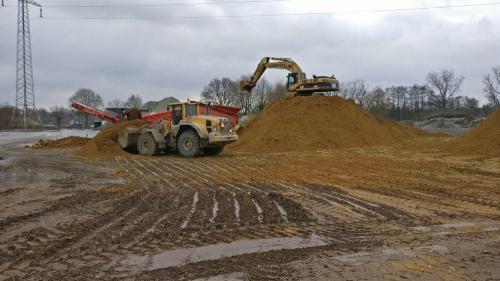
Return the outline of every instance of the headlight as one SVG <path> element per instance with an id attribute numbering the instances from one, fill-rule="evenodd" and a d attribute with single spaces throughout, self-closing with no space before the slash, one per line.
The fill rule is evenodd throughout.
<path id="1" fill-rule="evenodd" d="M 217 123 L 217 125 L 215 125 L 212 127 L 212 131 L 215 132 L 216 132 L 220 131 L 220 127 Z"/>

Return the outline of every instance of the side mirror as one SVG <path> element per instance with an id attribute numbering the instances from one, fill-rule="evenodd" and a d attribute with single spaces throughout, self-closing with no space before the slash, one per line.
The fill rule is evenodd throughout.
<path id="1" fill-rule="evenodd" d="M 209 115 L 209 108 L 211 107 L 211 103 L 213 102 L 209 101 L 206 106 L 205 111 L 205 115 Z"/>

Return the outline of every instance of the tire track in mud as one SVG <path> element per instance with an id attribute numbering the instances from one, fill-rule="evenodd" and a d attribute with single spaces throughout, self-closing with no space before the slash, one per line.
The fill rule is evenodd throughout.
<path id="1" fill-rule="evenodd" d="M 142 188 L 139 190 L 135 190 L 118 199 L 117 203 L 110 207 L 108 211 L 98 216 L 97 223 L 95 220 L 87 223 L 80 223 L 76 222 L 61 230 L 66 235 L 62 240 L 55 238 L 56 242 L 52 242 L 50 246 L 44 249 L 39 253 L 44 257 L 42 261 L 35 259 L 35 264 L 43 265 L 46 267 L 56 269 L 62 267 L 68 268 L 75 265 L 84 266 L 88 261 L 83 256 L 93 255 L 92 264 L 105 263 L 108 258 L 117 248 L 116 244 L 124 243 L 129 240 L 141 231 L 143 224 L 155 218 L 154 208 L 151 210 L 149 206 L 154 206 L 158 207 L 161 203 L 160 198 L 156 198 L 150 202 L 147 202 L 153 194 L 146 183 L 142 183 Z M 139 178 L 139 175 L 145 174 L 138 168 L 136 168 L 134 177 Z M 126 167 L 132 167 L 129 162 Z"/>
<path id="2" fill-rule="evenodd" d="M 11 245 L 2 257 L 8 259 L 8 264 L 2 267 L 6 270 L 14 270 L 14 276 L 25 276 L 29 268 L 37 268 L 31 264 L 40 264 L 49 256 L 54 255 L 59 249 L 63 248 L 83 231 L 90 229 L 96 224 L 95 219 L 107 214 L 111 211 L 108 206 L 112 205 L 118 202 L 125 202 L 127 195 L 121 192 L 113 194 L 108 192 L 96 191 L 84 191 L 80 190 L 69 196 L 51 205 L 47 208 L 35 214 L 30 214 L 22 218 L 17 217 L 14 219 L 16 223 L 20 223 L 28 219 L 32 220 L 36 217 L 40 222 L 39 227 L 35 227 L 16 236 L 11 239 L 1 242 Z M 74 215 L 81 214 L 69 223 L 65 221 L 57 223 L 53 226 L 48 226 L 45 220 L 45 214 L 59 214 L 57 213 Z M 20 238 L 22 237 L 28 237 L 28 239 Z M 49 268 L 44 267 L 45 270 Z"/>
<path id="3" fill-rule="evenodd" d="M 172 180 L 168 180 L 164 178 L 161 174 L 165 172 L 154 165 L 153 165 L 148 161 L 143 160 L 145 159 L 139 159 L 141 160 L 134 159 L 135 162 L 139 164 L 145 169 L 149 170 L 150 173 L 155 176 L 157 180 L 166 184 L 171 188 L 176 188 L 176 187 L 173 182 L 175 182 L 171 176 L 172 175 L 167 174 L 167 178 L 172 178 Z M 150 168 L 146 168 L 147 165 Z"/>
<path id="4" fill-rule="evenodd" d="M 348 194 L 346 192 L 335 186 L 327 186 L 315 184 L 302 184 L 300 185 L 294 184 L 298 187 L 306 188 L 308 190 L 320 194 L 321 196 L 325 196 L 338 203 L 343 205 L 352 207 L 355 211 L 380 220 L 389 221 L 395 221 L 399 224 L 410 226 L 423 223 L 427 220 L 419 218 L 414 215 L 399 209 L 394 208 L 385 204 L 378 203 L 376 204 Z"/>
<path id="5" fill-rule="evenodd" d="M 224 169 L 215 165 L 211 167 L 197 162 L 190 162 L 177 164 L 185 168 L 181 170 L 177 169 L 178 173 L 184 176 L 190 176 L 196 179 L 195 184 L 212 185 L 222 184 L 222 192 L 212 191 L 213 195 L 208 194 L 199 202 L 213 202 L 205 204 L 207 209 L 202 216 L 202 211 L 198 210 L 193 217 L 200 216 L 201 229 L 212 229 L 218 229 L 217 221 L 226 222 L 220 226 L 224 231 L 215 235 L 221 238 L 212 239 L 225 241 L 231 232 L 242 235 L 246 232 L 248 237 L 271 237 L 277 234 L 267 229 L 272 225 L 292 222 L 296 224 L 315 220 L 314 215 L 300 204 L 282 195 L 283 189 L 275 187 L 271 190 L 264 185 L 259 185 L 255 183 L 235 183 L 233 178 L 235 174 L 227 175 L 218 171 Z M 368 202 L 362 202 L 355 197 L 347 198 L 352 205 L 323 198 L 339 207 L 343 203 L 350 206 L 355 205 L 358 209 L 365 208 L 359 204 L 363 203 L 373 208 L 375 204 Z M 229 228 L 227 224 L 227 215 L 234 210 L 233 219 L 236 223 L 235 228 Z M 217 210 L 226 215 L 218 215 L 212 220 L 217 224 L 214 228 L 210 219 L 214 215 L 214 201 L 217 201 Z M 189 232 L 196 232 L 198 227 L 186 229 Z M 229 168 L 225 167 L 226 171 L 239 171 L 233 167 Z M 363 217 L 367 214 L 360 214 L 359 210 L 354 214 Z M 232 203 L 230 197 L 224 194 L 229 192 L 233 198 Z M 217 192 L 220 197 L 225 199 L 217 200 Z M 232 204 L 234 208 L 226 208 Z M 301 193 L 311 193 L 305 190 Z M 344 209 L 351 210 L 345 205 Z M 264 227 L 257 227 L 263 223 Z M 226 201 L 225 204 L 218 203 Z M 177 165 L 175 162 L 170 165 Z"/>
<path id="6" fill-rule="evenodd" d="M 351 210 L 355 209 L 355 212 L 363 213 L 368 216 L 375 217 L 382 219 L 386 219 L 388 218 L 379 212 L 379 206 L 374 204 L 365 202 L 356 198 L 349 196 L 346 197 L 339 193 L 328 190 L 328 193 L 323 191 L 318 191 L 314 189 L 315 185 L 314 184 L 312 188 L 308 185 L 302 185 L 292 184 L 299 188 L 304 188 L 312 192 L 316 192 L 319 196 L 323 196 L 337 203 L 345 206 L 351 209 Z M 335 187 L 327 187 L 332 189 Z"/>
<path id="7" fill-rule="evenodd" d="M 272 184 L 266 182 L 256 181 L 262 185 L 265 186 L 278 194 L 284 194 L 288 197 L 293 199 L 294 202 L 301 202 L 299 205 L 309 212 L 313 217 L 321 221 L 328 219 L 338 219 L 357 220 L 364 219 L 365 216 L 351 210 L 351 209 L 342 207 L 339 203 L 333 201 L 313 193 L 307 191 L 301 188 L 294 187 L 293 185 L 287 185 L 283 183 L 276 183 Z"/>
<path id="8" fill-rule="evenodd" d="M 204 165 L 205 169 L 195 165 L 202 162 L 193 162 L 186 165 L 191 166 L 190 170 L 200 175 L 204 172 L 204 176 L 212 179 L 218 182 L 222 180 L 231 188 L 236 188 L 240 192 L 247 192 L 248 196 L 251 197 L 252 204 L 254 205 L 257 214 L 256 217 L 259 224 L 266 223 L 278 223 L 274 218 L 279 216 L 283 222 L 287 223 L 288 221 L 286 210 L 281 206 L 279 202 L 271 198 L 272 204 L 267 201 L 269 193 L 260 189 L 244 183 L 228 183 L 234 181 L 234 180 L 226 175 L 214 174 L 218 171 L 210 167 Z M 242 203 L 247 198 L 240 198 Z M 247 190 L 254 190 L 254 194 L 250 191 Z M 211 169 L 212 173 L 206 171 Z M 247 208 L 251 204 L 246 204 Z M 251 217 L 250 220 L 254 220 Z"/>
<path id="9" fill-rule="evenodd" d="M 351 239 L 363 239 L 369 235 L 365 229 L 356 224 L 346 226 L 341 222 L 320 224 L 313 218 L 313 214 L 301 204 L 297 197 L 287 196 L 290 190 L 274 185 L 268 185 L 257 182 L 238 182 L 238 168 L 234 167 L 219 170 L 215 165 L 211 167 L 194 161 L 187 164 L 177 160 L 171 161 L 144 158 L 130 159 L 115 159 L 121 169 L 127 173 L 126 177 L 130 179 L 129 185 L 136 186 L 107 196 L 105 200 L 96 196 L 96 204 L 102 204 L 106 207 L 96 212 L 94 217 L 76 221 L 57 228 L 58 234 L 45 229 L 51 236 L 46 238 L 47 243 L 33 248 L 38 253 L 34 255 L 23 254 L 23 259 L 30 260 L 27 265 L 18 260 L 8 265 L 7 269 L 23 268 L 20 276 L 35 276 L 39 279 L 50 279 L 51 274 L 68 271 L 80 272 L 89 278 L 104 270 L 113 272 L 112 260 L 133 254 L 149 254 L 171 249 L 196 247 L 223 242 L 229 242 L 241 239 L 260 239 L 265 238 L 299 236 L 307 237 L 314 233 L 337 237 L 339 241 L 345 238 L 341 231 L 348 231 Z M 50 272 L 34 272 L 35 268 L 44 268 Z M 114 202 L 105 206 L 108 199 Z M 87 209 L 93 205 L 84 205 Z"/>
<path id="10" fill-rule="evenodd" d="M 153 194 L 150 192 L 138 192 L 136 196 L 130 197 L 131 204 L 125 207 L 125 204 L 120 204 L 122 208 L 117 208 L 113 209 L 110 218 L 102 222 L 101 224 L 87 232 L 74 238 L 69 244 L 65 242 L 66 246 L 59 249 L 51 256 L 54 256 L 45 260 L 49 262 L 60 259 L 66 254 L 77 250 L 83 246 L 89 247 L 89 244 L 97 244 L 104 240 L 105 237 L 109 235 L 113 228 L 121 228 L 120 225 L 127 221 L 139 216 L 137 209 Z"/>
<path id="11" fill-rule="evenodd" d="M 462 206 L 458 206 L 448 203 L 443 197 L 424 193 L 420 191 L 411 191 L 400 189 L 390 190 L 392 189 L 380 189 L 365 187 L 358 187 L 356 188 L 362 191 L 377 194 L 395 199 L 396 200 L 403 200 L 415 203 L 415 202 L 419 202 L 419 208 L 435 215 L 431 217 L 415 217 L 415 219 L 427 224 L 434 220 L 434 217 L 454 218 L 461 217 L 466 217 L 470 214 L 464 210 Z M 435 223 L 439 223 L 439 221 L 434 221 Z"/>
<path id="12" fill-rule="evenodd" d="M 54 233 L 46 230 L 39 229 L 35 229 L 29 232 L 29 236 L 32 240 L 47 233 L 48 237 L 38 244 L 28 243 L 29 249 L 25 247 L 25 250 L 12 252 L 9 256 L 10 264 L 8 268 L 15 268 L 29 260 L 29 266 L 19 273 L 26 275 L 29 271 L 29 267 L 36 266 L 46 268 L 53 264 L 61 264 L 56 261 L 62 258 L 66 258 L 69 252 L 68 249 L 77 249 L 73 245 L 79 241 L 83 241 L 88 235 L 92 235 L 93 231 L 107 224 L 110 220 L 119 219 L 135 199 L 139 198 L 138 192 L 126 196 L 120 198 L 119 205 L 123 208 L 114 208 L 97 216 L 96 219 L 90 219 L 86 221 L 76 221 L 57 228 L 58 232 Z"/>
<path id="13" fill-rule="evenodd" d="M 42 205 L 49 205 L 45 208 L 42 208 L 38 211 L 19 216 L 15 216 L 7 217 L 0 221 L 0 231 L 6 231 L 9 227 L 29 221 L 37 220 L 47 214 L 59 211 L 69 211 L 81 208 L 89 207 L 87 206 L 98 203 L 104 199 L 101 197 L 109 197 L 98 192 L 80 191 L 76 191 L 73 195 L 64 197 L 58 200 L 52 202 L 48 202 Z"/>
<path id="14" fill-rule="evenodd" d="M 185 230 L 187 227 L 191 219 L 194 215 L 197 209 L 196 208 L 199 201 L 199 194 L 196 190 L 193 196 L 193 200 L 190 211 L 186 217 L 186 218 L 180 227 L 181 227 L 182 230 Z"/>

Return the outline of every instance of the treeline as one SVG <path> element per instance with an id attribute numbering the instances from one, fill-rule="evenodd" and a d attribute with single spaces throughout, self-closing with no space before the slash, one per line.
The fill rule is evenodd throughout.
<path id="1" fill-rule="evenodd" d="M 337 94 L 346 98 L 351 98 L 368 111 L 384 118 L 396 120 L 422 120 L 437 116 L 465 116 L 471 119 L 486 116 L 493 111 L 500 108 L 500 67 L 495 67 L 483 79 L 483 90 L 488 103 L 479 107 L 479 100 L 464 95 L 460 95 L 464 77 L 456 75 L 453 70 L 444 70 L 437 72 L 430 72 L 426 77 L 427 84 L 397 85 L 385 88 L 377 87 L 370 89 L 365 81 L 360 79 L 344 83 L 341 87 L 341 91 Z"/>
<path id="2" fill-rule="evenodd" d="M 274 101 L 285 98 L 286 94 L 286 86 L 282 83 L 272 83 L 264 78 L 261 78 L 254 89 L 250 93 L 246 92 L 240 92 L 239 85 L 240 80 L 233 80 L 229 78 L 213 78 L 204 88 L 201 93 L 201 97 L 203 101 L 218 104 L 230 106 L 235 106 L 241 108 L 242 114 L 246 115 L 261 111 L 268 104 Z"/>
<path id="3" fill-rule="evenodd" d="M 483 79 L 483 90 L 488 103 L 482 106 L 478 105 L 480 100 L 460 94 L 465 77 L 458 75 L 452 70 L 442 70 L 438 72 L 431 72 L 426 75 L 425 79 L 427 83 L 410 85 L 396 85 L 384 88 L 380 87 L 370 88 L 366 80 L 358 79 L 341 83 L 341 91 L 328 93 L 326 95 L 338 95 L 342 97 L 352 99 L 360 106 L 370 112 L 383 118 L 397 120 L 422 120 L 437 116 L 466 116 L 472 119 L 478 117 L 485 116 L 500 107 L 500 66 L 492 69 Z M 220 104 L 240 107 L 244 115 L 261 111 L 266 105 L 276 100 L 284 99 L 286 95 L 286 86 L 282 83 L 274 84 L 263 78 L 258 83 L 251 93 L 240 92 L 239 81 L 226 78 L 220 79 L 216 78 L 211 80 L 201 93 L 203 101 L 209 101 Z"/>
<path id="4" fill-rule="evenodd" d="M 95 120 L 92 116 L 80 112 L 72 108 L 71 109 L 71 104 L 77 102 L 98 108 L 104 106 L 104 102 L 100 94 L 97 93 L 91 89 L 85 88 L 81 88 L 74 93 L 68 100 L 68 106 L 59 105 L 50 108 L 49 110 L 42 108 L 37 109 L 36 112 L 29 112 L 28 116 L 37 119 L 39 115 L 44 126 L 51 126 L 59 128 L 64 126 L 81 127 L 89 127 Z M 5 104 L 0 106 L 0 129 L 4 129 L 18 127 L 20 126 L 20 120 L 12 120 L 14 109 L 12 105 Z M 140 108 L 142 105 L 142 100 L 139 94 L 135 94 L 128 96 L 127 100 L 114 99 L 108 102 L 106 105 L 111 108 Z M 29 127 L 39 127 L 38 121 L 37 124 Z M 14 116 L 18 119 L 20 118 L 19 113 Z"/>

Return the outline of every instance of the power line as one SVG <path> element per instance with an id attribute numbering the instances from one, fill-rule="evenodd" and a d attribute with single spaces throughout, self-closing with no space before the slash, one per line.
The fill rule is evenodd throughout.
<path id="1" fill-rule="evenodd" d="M 106 17 L 50 17 L 50 16 L 43 18 L 46 20 L 56 20 L 79 21 L 103 21 L 126 22 L 161 20 L 193 20 L 214 19 L 227 18 L 225 19 L 242 18 L 275 17 L 294 16 L 319 16 L 324 15 L 347 14 L 379 13 L 404 12 L 435 10 L 443 9 L 462 8 L 481 7 L 496 6 L 500 5 L 500 2 L 493 2 L 489 3 L 464 4 L 450 5 L 431 6 L 423 7 L 403 8 L 381 9 L 361 10 L 339 11 L 314 12 L 292 13 L 257 14 L 237 15 L 217 15 L 195 16 L 179 16 L 157 17 L 116 17 L 112 18 Z M 238 3 L 249 2 L 247 1 L 233 1 Z M 292 0 L 279 0 L 282 1 L 294 1 Z M 221 2 L 212 2 L 215 3 L 223 3 Z"/>
<path id="2" fill-rule="evenodd" d="M 266 3 L 281 2 L 288 2 L 292 0 L 241 0 L 239 1 L 231 1 L 209 2 L 199 2 L 185 3 L 181 2 L 167 3 L 162 3 L 140 4 L 102 4 L 92 5 L 88 4 L 58 5 L 46 5 L 43 7 L 66 8 L 109 8 L 132 7 L 150 7 L 173 6 L 185 6 L 208 5 L 216 5 L 239 4 Z M 17 7 L 12 5 L 7 5 L 4 7 Z"/>
<path id="3" fill-rule="evenodd" d="M 406 8 L 384 9 L 361 10 L 341 11 L 314 12 L 292 13 L 257 14 L 237 15 L 218 15 L 196 16 L 179 16 L 157 17 L 117 17 L 113 18 L 103 17 L 45 17 L 49 20 L 79 20 L 86 21 L 84 20 L 101 21 L 130 21 L 153 20 L 180 20 L 187 19 L 185 20 L 198 19 L 239 18 L 270 17 L 295 16 L 313 16 L 324 15 L 347 14 L 379 13 L 402 12 L 422 11 L 431 10 L 458 8 L 483 7 L 500 5 L 500 2 L 493 2 L 491 3 L 463 4 L 455 5 L 448 5 L 434 6 L 422 7 Z"/>

